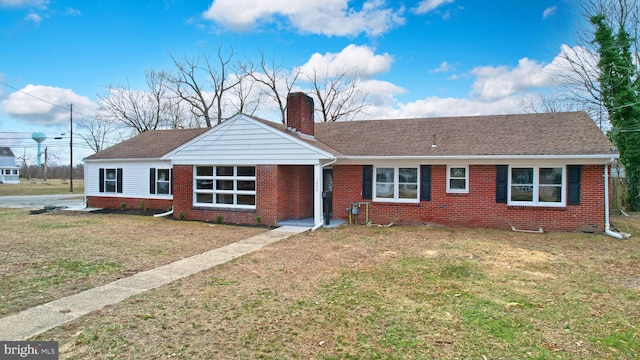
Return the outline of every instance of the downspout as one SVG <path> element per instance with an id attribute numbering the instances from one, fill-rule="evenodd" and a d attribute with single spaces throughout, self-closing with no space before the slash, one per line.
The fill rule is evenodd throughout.
<path id="1" fill-rule="evenodd" d="M 609 211 L 609 165 L 608 163 L 604 165 L 604 194 L 605 216 L 605 231 L 604 229 L 605 234 L 618 239 L 623 239 L 624 237 L 622 234 L 615 232 L 610 229 L 610 225 L 609 218 L 610 218 Z"/>
<path id="2" fill-rule="evenodd" d="M 83 186 L 84 190 L 83 191 L 83 207 L 85 210 L 88 206 L 87 186 L 86 188 L 86 186 Z M 88 178 L 87 175 L 88 170 L 87 169 L 87 165 L 86 167 L 83 160 L 83 181 Z"/>
<path id="3" fill-rule="evenodd" d="M 321 168 L 322 169 L 323 169 L 328 166 L 333 165 L 339 159 L 335 158 L 334 159 L 327 163 L 322 165 Z M 321 219 L 323 220 L 319 223 L 314 225 L 311 229 L 311 231 L 314 231 L 323 226 L 324 222 L 324 219 Z M 324 181 L 323 179 L 322 181 Z"/>
<path id="4" fill-rule="evenodd" d="M 162 217 L 170 215 L 174 214 L 173 213 L 173 207 L 170 207 L 172 208 L 168 211 L 164 213 L 155 214 L 152 216 L 157 217 Z"/>

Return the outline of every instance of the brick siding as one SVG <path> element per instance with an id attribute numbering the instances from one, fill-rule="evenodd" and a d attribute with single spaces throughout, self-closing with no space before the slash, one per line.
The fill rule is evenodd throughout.
<path id="1" fill-rule="evenodd" d="M 354 202 L 369 202 L 369 218 L 373 223 L 384 224 L 414 224 L 431 223 L 454 226 L 483 227 L 506 229 L 513 227 L 524 230 L 537 230 L 540 226 L 544 230 L 581 231 L 603 231 L 604 219 L 604 203 L 602 165 L 582 166 L 581 183 L 581 205 L 568 205 L 562 208 L 546 207 L 510 206 L 495 201 L 496 183 L 496 166 L 488 165 L 469 165 L 469 194 L 455 194 L 446 192 L 446 165 L 433 165 L 432 169 L 431 190 L 431 200 L 410 204 L 374 202 L 362 198 L 362 166 L 337 166 L 333 168 L 334 184 L 333 192 L 334 218 L 348 219 L 348 215 L 345 209 Z M 364 221 L 366 209 L 362 206 L 358 221 Z"/>
<path id="2" fill-rule="evenodd" d="M 313 166 L 289 166 L 267 165 L 256 166 L 256 210 L 248 209 L 215 208 L 199 206 L 193 206 L 193 167 L 189 165 L 176 165 L 174 169 L 174 210 L 173 217 L 201 221 L 214 222 L 220 217 L 223 222 L 230 223 L 275 226 L 278 221 L 290 219 L 301 219 L 313 216 Z"/>
<path id="3" fill-rule="evenodd" d="M 168 210 L 172 205 L 173 201 L 170 199 L 161 199 L 139 198 L 118 197 L 96 196 L 89 196 L 87 199 L 87 206 L 105 209 L 121 209 L 124 203 L 125 209 L 139 209 L 140 207 L 144 207 L 144 209 L 159 210 Z"/>
<path id="4" fill-rule="evenodd" d="M 554 230 L 569 231 L 591 231 L 600 232 L 604 230 L 604 202 L 602 165 L 584 165 L 581 171 L 581 194 L 580 205 L 567 205 L 561 208 L 549 207 L 512 206 L 495 202 L 496 180 L 496 167 L 492 165 L 469 165 L 469 194 L 446 193 L 446 165 L 432 165 L 431 200 L 408 204 L 376 202 L 362 198 L 362 166 L 341 165 L 333 167 L 333 218 L 348 219 L 346 208 L 356 202 L 369 202 L 369 221 L 380 224 L 392 223 L 409 225 L 429 223 L 456 226 L 508 229 L 536 230 L 541 227 L 546 231 Z M 173 172 L 174 180 L 173 218 L 214 222 L 221 216 L 224 223 L 232 223 L 274 226 L 281 220 L 313 217 L 313 166 L 287 166 L 269 165 L 256 167 L 256 210 L 193 207 L 193 167 L 189 165 L 176 165 Z M 143 200 L 146 209 L 168 209 L 171 205 L 171 200 L 107 197 L 88 197 L 88 206 L 106 208 L 119 208 L 124 203 L 127 208 L 138 208 Z M 365 209 L 362 205 L 358 221 L 365 221 Z"/>

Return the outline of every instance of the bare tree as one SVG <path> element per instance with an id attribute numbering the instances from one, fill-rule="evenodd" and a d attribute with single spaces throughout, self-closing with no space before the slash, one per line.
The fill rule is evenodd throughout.
<path id="1" fill-rule="evenodd" d="M 367 103 L 368 94 L 359 89 L 359 78 L 347 69 L 340 69 L 332 73 L 326 72 L 320 75 L 315 67 L 311 74 L 305 74 L 312 88 L 311 92 L 315 97 L 317 101 L 317 106 L 316 110 L 321 114 L 323 122 L 346 121 L 353 120 L 358 114 L 362 113 Z"/>
<path id="2" fill-rule="evenodd" d="M 27 155 L 26 148 L 24 148 L 23 151 L 23 155 L 19 157 L 15 158 L 22 163 L 23 173 L 26 173 L 28 180 L 31 181 L 32 176 L 31 174 L 30 167 L 28 164 L 29 159 L 30 161 L 30 157 L 31 156 Z"/>
<path id="3" fill-rule="evenodd" d="M 291 91 L 300 73 L 299 69 L 294 70 L 293 73 L 287 71 L 280 65 L 276 65 L 275 60 L 267 61 L 264 52 L 260 52 L 260 71 L 256 73 L 253 69 L 245 71 L 253 80 L 267 88 L 263 92 L 277 104 L 280 114 L 282 123 L 286 124 L 286 100 L 287 96 Z"/>
<path id="4" fill-rule="evenodd" d="M 95 152 L 99 152 L 105 148 L 111 143 L 115 143 L 117 139 L 113 139 L 113 137 L 116 133 L 115 124 L 107 118 L 99 117 L 95 119 L 81 119 L 76 122 L 79 130 L 79 135 L 87 145 L 91 149 Z"/>
<path id="5" fill-rule="evenodd" d="M 557 112 L 578 111 L 582 109 L 579 103 L 576 102 L 574 98 L 567 97 L 559 93 L 549 94 L 540 93 L 535 97 L 531 97 L 523 98 L 519 103 L 520 108 L 527 113 L 548 113 Z"/>
<path id="6" fill-rule="evenodd" d="M 217 53 L 217 63 L 213 63 L 208 55 L 199 55 L 194 59 L 185 58 L 180 61 L 170 54 L 172 60 L 177 69 L 177 74 L 172 79 L 173 87 L 177 95 L 191 106 L 194 114 L 203 117 L 207 127 L 212 127 L 211 111 L 215 106 L 216 120 L 219 125 L 224 119 L 225 93 L 239 84 L 245 76 L 232 72 L 241 68 L 233 64 L 235 54 L 232 49 L 228 55 L 223 54 L 222 46 L 218 46 Z M 206 77 L 207 80 L 200 80 Z"/>
<path id="7" fill-rule="evenodd" d="M 199 76 L 201 69 L 199 56 L 196 60 L 185 58 L 179 62 L 174 56 L 169 54 L 177 69 L 177 76 L 172 78 L 172 82 L 177 95 L 192 107 L 192 113 L 196 116 L 200 116 L 204 118 L 206 127 L 211 127 L 210 111 L 214 104 L 215 99 L 207 94 L 202 84 L 199 80 Z"/>
<path id="8" fill-rule="evenodd" d="M 261 101 L 261 93 L 256 93 L 255 88 L 256 82 L 252 81 L 253 79 L 248 76 L 243 76 L 243 79 L 234 87 L 229 91 L 232 95 L 230 101 L 235 107 L 237 113 L 247 114 L 252 116 L 256 112 Z"/>
<path id="9" fill-rule="evenodd" d="M 106 92 L 100 96 L 99 103 L 99 113 L 112 121 L 118 122 L 138 133 L 163 128 L 171 127 L 175 122 L 167 119 L 167 114 L 173 114 L 172 110 L 177 104 L 170 95 L 168 84 L 168 75 L 163 71 L 157 72 L 153 70 L 149 70 L 145 74 L 148 90 L 144 91 L 130 89 L 129 85 L 122 87 L 108 86 Z"/>
<path id="10" fill-rule="evenodd" d="M 636 68 L 640 57 L 640 45 L 639 41 L 640 31 L 640 3 L 636 1 L 618 0 L 587 0 L 582 2 L 580 11 L 589 26 L 577 30 L 578 46 L 571 47 L 565 46 L 561 54 L 564 66 L 554 74 L 564 86 L 564 90 L 573 97 L 574 101 L 579 103 L 589 112 L 593 119 L 602 122 L 602 118 L 607 118 L 606 109 L 603 103 L 603 92 L 600 82 L 601 71 L 599 67 L 598 46 L 594 41 L 594 29 L 591 25 L 591 19 L 597 15 L 604 15 L 609 26 L 616 32 L 623 28 L 628 32 L 633 40 L 631 46 Z"/>

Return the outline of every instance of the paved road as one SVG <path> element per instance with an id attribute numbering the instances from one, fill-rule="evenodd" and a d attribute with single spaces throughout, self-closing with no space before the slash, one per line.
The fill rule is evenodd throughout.
<path id="1" fill-rule="evenodd" d="M 40 209 L 44 208 L 46 206 L 65 207 L 74 208 L 83 208 L 83 195 L 75 194 L 61 194 L 57 195 L 41 195 L 19 196 L 0 196 L 0 208 L 17 208 Z"/>

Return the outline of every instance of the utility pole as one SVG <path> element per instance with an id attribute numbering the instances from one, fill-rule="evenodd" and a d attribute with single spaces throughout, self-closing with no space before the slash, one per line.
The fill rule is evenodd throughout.
<path id="1" fill-rule="evenodd" d="M 69 143 L 70 147 L 70 168 L 69 172 L 70 186 L 70 193 L 73 193 L 73 104 L 70 104 L 70 139 Z"/>
<path id="2" fill-rule="evenodd" d="M 48 162 L 48 147 L 45 147 L 44 154 L 44 158 L 43 177 L 43 181 L 46 182 L 47 180 Z"/>

